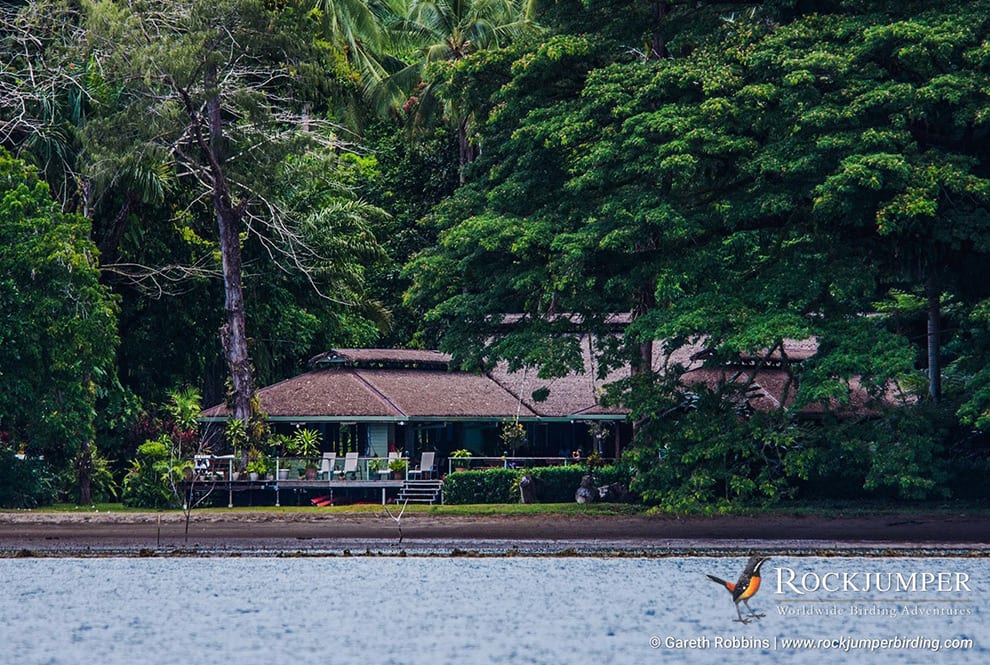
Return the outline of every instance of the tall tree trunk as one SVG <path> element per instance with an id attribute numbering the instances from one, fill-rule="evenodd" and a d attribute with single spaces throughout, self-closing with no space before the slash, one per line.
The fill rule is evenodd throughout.
<path id="1" fill-rule="evenodd" d="M 79 501 L 81 506 L 91 505 L 92 501 L 91 487 L 92 455 L 92 445 L 90 441 L 84 440 L 81 445 L 77 467 L 77 475 L 80 497 Z"/>
<path id="2" fill-rule="evenodd" d="M 127 225 L 128 218 L 136 202 L 136 196 L 127 191 L 123 204 L 109 224 L 109 227 L 103 230 L 103 234 L 97 240 L 98 247 L 100 252 L 100 259 L 102 264 L 114 263 L 119 259 L 120 242 Z"/>
<path id="3" fill-rule="evenodd" d="M 217 220 L 219 229 L 224 280 L 226 321 L 221 330 L 221 340 L 230 375 L 232 392 L 231 397 L 233 416 L 247 425 L 251 416 L 250 402 L 253 392 L 253 379 L 247 341 L 241 269 L 241 259 L 236 211 L 217 205 Z"/>
<path id="4" fill-rule="evenodd" d="M 638 301 L 631 314 L 634 321 L 656 307 L 655 288 L 653 282 L 644 282 L 640 287 L 637 296 Z M 653 371 L 653 340 L 648 340 L 638 345 L 638 358 L 631 363 L 630 370 L 631 375 L 645 374 Z M 634 437 L 645 420 L 637 420 L 632 422 L 632 428 Z M 621 444 L 617 434 L 616 441 L 616 459 L 621 455 Z"/>
<path id="5" fill-rule="evenodd" d="M 929 273 L 926 284 L 927 308 L 927 351 L 928 365 L 929 399 L 936 403 L 940 400 L 942 391 L 941 382 L 941 342 L 940 338 L 941 322 L 941 292 L 936 272 L 933 268 Z"/>
<path id="6" fill-rule="evenodd" d="M 474 161 L 475 157 L 475 148 L 470 141 L 470 124 L 467 117 L 462 117 L 457 119 L 457 131 L 459 150 L 459 180 L 460 184 L 465 184 L 465 170 L 468 164 Z"/>
<path id="7" fill-rule="evenodd" d="M 223 127 L 220 100 L 215 94 L 206 101 L 206 136 L 203 135 L 203 121 L 186 90 L 178 88 L 185 102 L 202 156 L 206 162 L 212 189 L 212 201 L 217 220 L 224 282 L 226 322 L 221 329 L 221 339 L 231 381 L 231 415 L 247 425 L 251 415 L 251 399 L 253 395 L 253 379 L 247 339 L 242 279 L 242 264 L 239 232 L 241 224 L 242 209 L 234 206 L 224 172 Z M 216 70 L 211 66 L 205 72 L 204 79 L 206 90 L 216 90 Z"/>
<path id="8" fill-rule="evenodd" d="M 242 278 L 242 264 L 240 242 L 240 211 L 234 208 L 221 170 L 213 188 L 213 202 L 216 214 L 220 242 L 224 283 L 226 321 L 221 331 L 221 338 L 231 380 L 232 393 L 231 397 L 233 416 L 247 425 L 251 416 L 250 403 L 253 392 L 253 379 L 248 348 Z M 208 103 L 211 144 L 222 128 L 220 121 L 219 99 L 213 98 Z M 218 152 L 214 152 L 214 158 L 219 157 Z M 222 163 L 217 158 L 214 163 Z"/>
<path id="9" fill-rule="evenodd" d="M 633 321 L 656 308 L 655 287 L 652 282 L 645 282 L 640 286 L 637 303 L 632 312 L 631 317 Z M 633 363 L 630 370 L 633 375 L 653 371 L 653 340 L 648 340 L 639 344 L 639 355 L 638 362 Z"/>
<path id="10" fill-rule="evenodd" d="M 664 0 L 652 0 L 653 10 L 653 19 L 651 29 L 652 34 L 650 60 L 664 59 L 669 57 L 669 52 L 667 48 L 667 42 L 664 27 L 664 21 L 670 10 L 670 4 Z"/>

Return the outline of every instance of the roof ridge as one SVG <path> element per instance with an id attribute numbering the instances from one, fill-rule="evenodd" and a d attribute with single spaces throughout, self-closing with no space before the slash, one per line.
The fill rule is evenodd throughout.
<path id="1" fill-rule="evenodd" d="M 489 370 L 482 373 L 486 377 L 512 398 L 517 401 L 517 406 L 522 408 L 517 409 L 517 417 L 522 415 L 519 411 L 523 408 L 528 411 L 531 416 L 540 417 L 546 415 L 542 412 L 538 411 L 525 400 L 522 395 L 522 389 L 518 395 L 512 389 L 505 385 L 494 375 Z"/>
<path id="2" fill-rule="evenodd" d="M 394 409 L 404 418 L 409 418 L 408 414 L 404 411 L 379 389 L 363 376 L 359 373 L 362 368 L 347 368 L 353 376 L 363 384 L 383 401 Z"/>

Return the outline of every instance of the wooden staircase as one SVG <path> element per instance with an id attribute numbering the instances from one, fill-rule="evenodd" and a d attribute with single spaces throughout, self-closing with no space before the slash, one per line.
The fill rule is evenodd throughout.
<path id="1" fill-rule="evenodd" d="M 442 480 L 405 480 L 399 492 L 397 501 L 400 503 L 406 502 L 415 503 L 442 503 Z"/>

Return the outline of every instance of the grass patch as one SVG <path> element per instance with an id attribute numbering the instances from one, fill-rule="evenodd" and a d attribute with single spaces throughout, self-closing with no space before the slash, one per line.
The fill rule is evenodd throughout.
<path id="1" fill-rule="evenodd" d="M 154 509 L 129 507 L 119 503 L 98 503 L 90 505 L 82 506 L 70 503 L 59 503 L 46 506 L 42 506 L 25 511 L 26 510 L 6 511 L 7 512 L 26 512 L 49 513 L 106 513 L 110 512 L 117 513 L 131 513 L 154 512 Z"/>

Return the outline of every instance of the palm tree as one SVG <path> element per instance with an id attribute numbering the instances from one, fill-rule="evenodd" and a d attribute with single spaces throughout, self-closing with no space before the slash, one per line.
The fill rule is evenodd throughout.
<path id="1" fill-rule="evenodd" d="M 395 20 L 397 16 L 390 0 L 315 0 L 314 7 L 322 22 L 324 36 L 344 47 L 351 65 L 361 77 L 366 90 L 371 89 L 388 75 L 385 66 L 384 44 L 386 37 L 384 27 Z"/>
<path id="2" fill-rule="evenodd" d="M 534 6 L 531 0 L 411 0 L 404 17 L 392 27 L 392 36 L 399 48 L 406 45 L 413 50 L 415 61 L 391 76 L 385 85 L 392 95 L 403 94 L 407 100 L 414 102 L 413 127 L 431 124 L 439 116 L 446 117 L 457 129 L 462 183 L 464 179 L 464 167 L 476 157 L 476 150 L 471 138 L 471 128 L 475 119 L 472 110 L 455 102 L 451 94 L 443 95 L 441 76 L 430 76 L 429 66 L 438 63 L 459 61 L 479 51 L 502 48 L 526 36 L 537 33 L 539 29 L 533 20 Z"/>
<path id="3" fill-rule="evenodd" d="M 337 101 L 337 111 L 344 124 L 360 131 L 369 115 L 387 115 L 395 105 L 391 96 L 383 93 L 392 74 L 407 65 L 394 54 L 392 37 L 388 28 L 401 21 L 407 9 L 408 0 L 307 0 L 312 2 L 314 14 L 321 21 L 322 37 L 343 53 L 350 69 L 358 78 L 358 87 L 352 91 L 342 90 L 342 95 Z"/>

